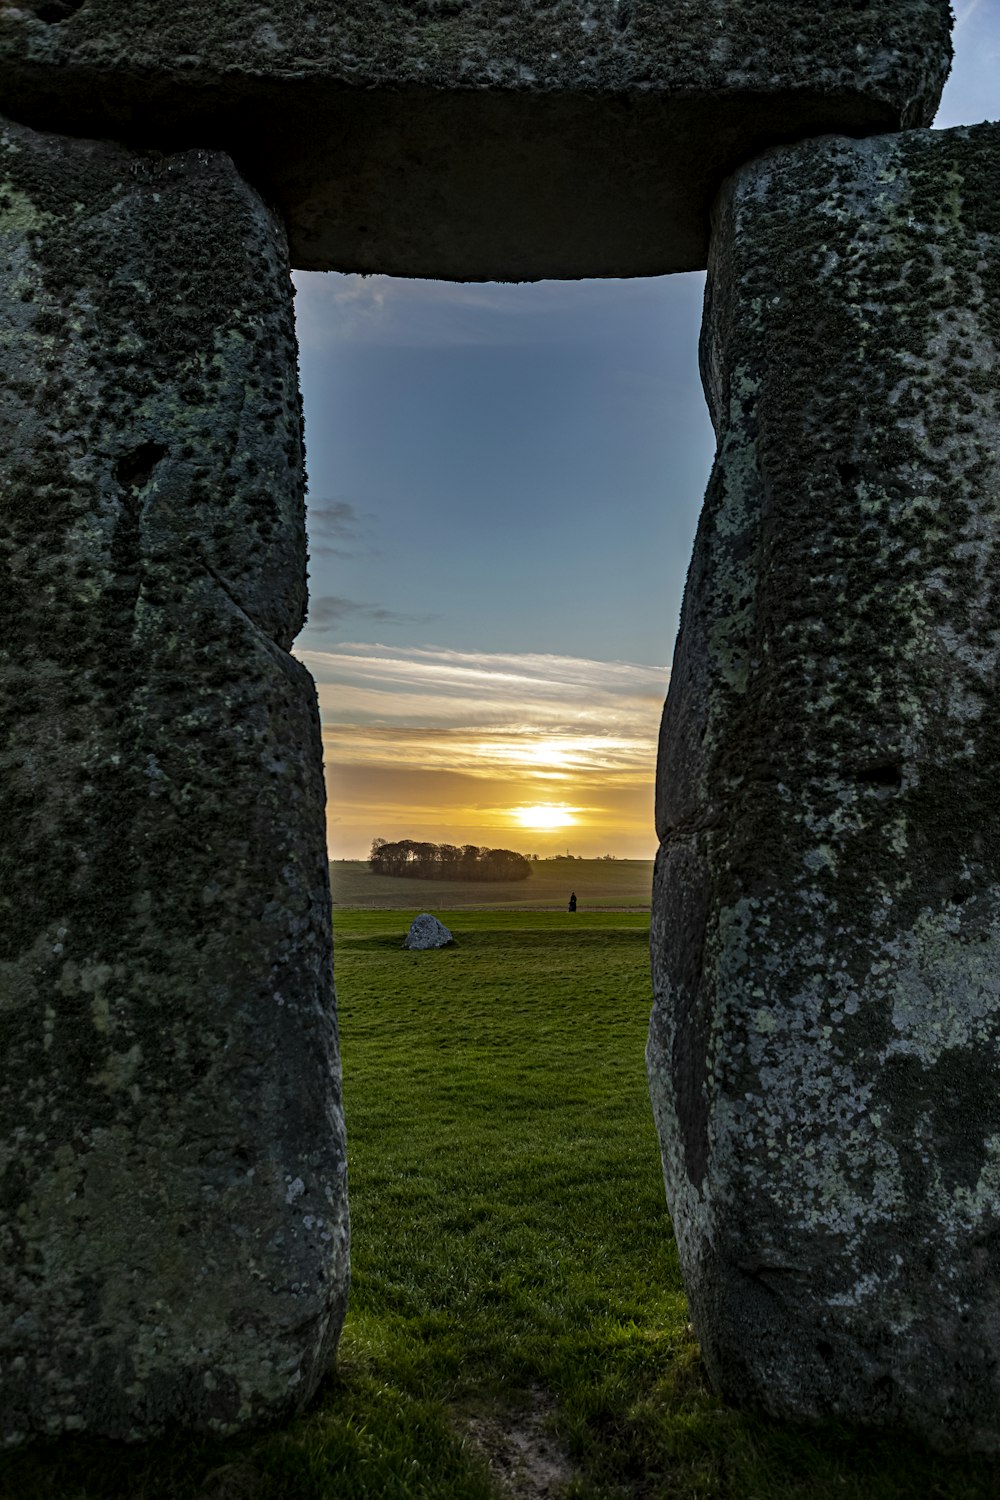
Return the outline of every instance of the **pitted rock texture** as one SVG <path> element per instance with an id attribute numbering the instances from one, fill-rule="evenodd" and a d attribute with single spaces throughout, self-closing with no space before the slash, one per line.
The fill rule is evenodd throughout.
<path id="1" fill-rule="evenodd" d="M 454 941 L 451 931 L 438 919 L 429 913 L 423 913 L 414 918 L 403 944 L 404 948 L 414 950 L 425 950 L 447 946 Z"/>
<path id="2" fill-rule="evenodd" d="M 285 215 L 295 266 L 472 279 L 651 274 L 705 265 L 709 206 L 723 176 L 768 146 L 833 131 L 860 136 L 930 123 L 950 60 L 948 0 L 571 0 L 238 0 L 9 0 L 0 7 L 0 106 L 36 127 L 164 146 L 216 144 L 232 152 L 245 174 Z"/>
<path id="3" fill-rule="evenodd" d="M 305 606 L 300 410 L 286 248 L 280 225 L 223 155 L 201 152 L 165 157 L 0 127 L 0 381 L 0 1038 L 0 1433 L 8 1443 L 32 1434 L 84 1431 L 136 1439 L 174 1424 L 220 1431 L 298 1408 L 324 1373 L 343 1317 L 347 1275 L 347 1225 L 319 731 L 313 682 L 288 651 Z"/>
<path id="4" fill-rule="evenodd" d="M 718 204 L 701 356 L 719 446 L 689 577 L 661 741 L 653 937 L 655 1002 L 647 1057 L 668 1193 L 695 1325 L 712 1378 L 725 1396 L 779 1413 L 908 1425 L 940 1441 L 992 1451 L 1000 1446 L 1000 528 L 1000 125 L 857 142 L 833 138 L 773 152 L 728 182 Z"/>

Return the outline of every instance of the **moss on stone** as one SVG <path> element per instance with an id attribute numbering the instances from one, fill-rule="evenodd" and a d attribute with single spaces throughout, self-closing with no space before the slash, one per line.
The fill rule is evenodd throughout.
<path id="1" fill-rule="evenodd" d="M 718 202 L 702 361 L 720 446 L 699 532 L 661 741 L 660 858 L 653 917 L 657 1000 L 650 1040 L 651 1079 L 671 1202 L 695 1319 L 715 1381 L 731 1396 L 782 1413 L 904 1423 L 944 1441 L 996 1450 L 998 1352 L 990 1308 L 997 1277 L 1000 1026 L 1000 824 L 998 814 L 1000 687 L 997 558 L 1000 215 L 996 196 L 1000 127 L 866 140 L 826 139 L 771 153 L 730 180 Z M 704 939 L 685 931 L 678 874 L 694 860 L 702 874 Z M 685 1019 L 699 1008 L 706 1016 L 697 1035 Z M 697 1078 L 698 1108 L 682 1108 Z"/>
<path id="2" fill-rule="evenodd" d="M 7 112 L 38 127 L 171 148 L 210 142 L 230 150 L 250 179 L 281 207 L 290 231 L 293 263 L 308 268 L 481 278 L 646 274 L 704 264 L 709 203 L 723 175 L 770 144 L 834 131 L 862 134 L 930 123 L 950 62 L 948 0 L 876 0 L 819 5 L 813 0 L 581 0 L 461 0 L 418 5 L 405 0 L 294 0 L 204 5 L 198 0 L 90 0 L 56 25 L 27 2 L 0 10 L 0 84 Z"/>
<path id="3" fill-rule="evenodd" d="M 343 1316 L 347 1274 L 344 1157 L 332 989 L 321 745 L 313 684 L 287 651 L 305 610 L 305 550 L 301 428 L 287 258 L 282 228 L 224 155 L 202 152 L 166 156 L 0 128 L 0 244 L 7 336 L 0 345 L 0 641 L 0 821 L 0 993 L 5 1065 L 0 1083 L 0 1429 L 5 1440 L 68 1429 L 134 1439 L 174 1424 L 221 1430 L 298 1408 L 322 1377 Z"/>

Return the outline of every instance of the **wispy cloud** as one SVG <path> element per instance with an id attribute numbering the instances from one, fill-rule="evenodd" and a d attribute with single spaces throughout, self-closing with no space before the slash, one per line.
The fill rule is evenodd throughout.
<path id="1" fill-rule="evenodd" d="M 955 27 L 956 31 L 962 28 L 982 5 L 983 0 L 965 0 L 965 4 L 960 0 L 955 0 L 954 6 L 955 20 Z"/>
<path id="2" fill-rule="evenodd" d="M 507 733 L 615 736 L 624 731 L 630 736 L 636 721 L 646 725 L 658 715 L 667 676 L 665 668 L 546 654 L 467 652 L 429 646 L 398 648 L 352 642 L 333 652 L 302 650 L 298 653 L 315 677 L 323 707 L 341 722 L 376 726 L 501 727 Z"/>
<path id="3" fill-rule="evenodd" d="M 370 620 L 377 624 L 406 625 L 423 625 L 431 622 L 438 617 L 430 613 L 408 613 L 396 611 L 380 605 L 355 601 L 344 596 L 326 595 L 310 600 L 306 629 L 323 629 L 335 625 L 352 616 Z"/>
<path id="4" fill-rule="evenodd" d="M 352 643 L 331 651 L 297 650 L 316 679 L 323 717 L 334 846 L 340 853 L 363 854 L 374 835 L 508 843 L 518 835 L 536 849 L 563 847 L 570 831 L 524 832 L 525 809 L 571 809 L 572 841 L 578 852 L 611 850 L 648 856 L 652 845 L 652 794 L 658 724 L 668 674 L 664 667 L 545 654 L 462 651 L 431 646 L 396 648 L 382 644 Z"/>
<path id="5" fill-rule="evenodd" d="M 336 761 L 395 769 L 405 766 L 430 771 L 452 772 L 468 777 L 530 783 L 537 795 L 563 796 L 567 788 L 574 787 L 578 796 L 585 781 L 597 780 L 603 788 L 632 786 L 650 781 L 655 755 L 655 720 L 650 733 L 638 732 L 629 737 L 609 734 L 565 734 L 522 726 L 511 732 L 495 726 L 484 732 L 475 728 L 393 727 L 349 725 L 326 722 L 323 740 Z"/>
<path id="6" fill-rule="evenodd" d="M 371 545 L 371 524 L 353 503 L 342 499 L 318 499 L 309 501 L 307 508 L 307 523 L 311 555 L 325 555 L 351 559 L 361 554 L 371 555 L 374 551 Z"/>

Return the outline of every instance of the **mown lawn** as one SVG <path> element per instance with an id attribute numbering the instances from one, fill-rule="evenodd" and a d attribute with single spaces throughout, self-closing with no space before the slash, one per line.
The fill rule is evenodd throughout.
<path id="1" fill-rule="evenodd" d="M 986 1462 L 928 1455 L 915 1442 L 834 1429 L 804 1431 L 723 1409 L 706 1390 L 692 1339 L 665 1207 L 642 1058 L 650 999 L 643 914 L 438 912 L 459 939 L 457 948 L 413 955 L 400 947 L 407 919 L 393 912 L 342 912 L 336 920 L 354 1232 L 354 1288 L 338 1368 L 312 1413 L 281 1432 L 220 1444 L 165 1443 L 135 1451 L 98 1443 L 44 1447 L 0 1461 L 0 1495 L 15 1500 L 174 1500 L 495 1500 L 499 1493 L 483 1451 L 503 1449 L 503 1433 L 534 1433 L 563 1455 L 559 1500 L 638 1500 L 724 1497 L 728 1500 L 926 1500 L 980 1500 L 1000 1494 L 1000 1470 Z M 534 1494 L 526 1477 L 511 1493 Z"/>

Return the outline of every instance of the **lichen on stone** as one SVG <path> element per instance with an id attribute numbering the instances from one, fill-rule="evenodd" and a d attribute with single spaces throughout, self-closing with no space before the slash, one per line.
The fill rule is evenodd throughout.
<path id="1" fill-rule="evenodd" d="M 947 1444 L 1000 1449 L 994 1292 L 1000 1273 L 1000 1203 L 995 1142 L 1000 1135 L 1000 842 L 995 791 L 1000 773 L 1000 636 L 997 594 L 1000 384 L 1000 126 L 862 140 L 830 138 L 772 151 L 730 179 L 717 204 L 702 358 L 720 448 L 696 543 L 661 740 L 658 859 L 652 934 L 656 999 L 648 1055 L 668 1191 L 695 1322 L 713 1378 L 726 1394 L 782 1414 L 904 1424 Z"/>
<path id="2" fill-rule="evenodd" d="M 314 684 L 287 651 L 305 609 L 305 541 L 300 409 L 286 242 L 280 223 L 224 155 L 200 150 L 164 156 L 1 125 L 0 236 L 4 337 L 0 342 L 0 820 L 0 999 L 5 1058 L 0 1091 L 0 1439 L 74 1430 L 135 1439 L 177 1424 L 220 1432 L 299 1409 L 326 1370 L 343 1317 L 347 1280 L 347 1203 L 334 1005 L 321 746 Z M 284 1173 L 292 1169 L 303 1190 L 289 1204 Z"/>
<path id="3" fill-rule="evenodd" d="M 90 0 L 53 24 L 25 0 L 0 10 L 0 88 L 7 113 L 40 128 L 160 147 L 210 141 L 230 150 L 249 179 L 283 211 L 295 264 L 300 267 L 476 279 L 652 274 L 704 265 L 709 205 L 723 176 L 773 143 L 833 132 L 865 134 L 930 123 L 949 68 L 951 14 L 947 0 L 828 0 L 519 0 L 280 0 L 215 0 Z"/>

